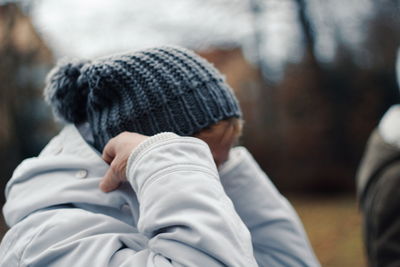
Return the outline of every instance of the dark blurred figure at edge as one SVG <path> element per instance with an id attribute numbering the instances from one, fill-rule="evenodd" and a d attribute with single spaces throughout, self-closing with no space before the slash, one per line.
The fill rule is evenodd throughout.
<path id="1" fill-rule="evenodd" d="M 392 106 L 385 114 L 379 123 L 378 127 L 373 131 L 367 144 L 366 150 L 357 175 L 357 192 L 361 210 L 363 214 L 363 223 L 364 239 L 368 260 L 368 266 L 400 266 L 400 104 Z M 397 61 L 397 70 L 399 74 L 400 52 Z M 398 74 L 398 82 L 400 86 L 400 78 Z"/>

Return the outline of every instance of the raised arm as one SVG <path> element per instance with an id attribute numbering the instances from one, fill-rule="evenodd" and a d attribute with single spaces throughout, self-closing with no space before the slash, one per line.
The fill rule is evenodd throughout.
<path id="1" fill-rule="evenodd" d="M 118 261 L 128 264 L 131 258 L 142 257 L 148 266 L 257 266 L 253 253 L 250 235 L 247 229 L 234 209 L 232 203 L 223 190 L 212 156 L 206 144 L 196 138 L 182 137 L 169 133 L 163 133 L 150 138 L 143 142 L 128 158 L 126 172 L 126 176 L 137 195 L 140 205 L 140 217 L 138 223 L 138 230 L 149 239 L 148 248 L 139 255 L 132 253 L 129 258 L 123 253 Z M 126 158 L 124 147 L 128 150 L 129 145 L 125 145 L 118 148 L 118 153 L 110 152 L 111 158 L 119 160 L 110 164 L 115 167 L 107 177 L 115 176 L 120 178 L 107 178 L 112 180 L 124 179 L 120 171 L 125 168 L 119 166 Z M 102 188 L 112 188 L 105 178 L 106 182 L 102 183 Z M 109 151 L 113 151 L 111 147 L 106 147 Z"/>

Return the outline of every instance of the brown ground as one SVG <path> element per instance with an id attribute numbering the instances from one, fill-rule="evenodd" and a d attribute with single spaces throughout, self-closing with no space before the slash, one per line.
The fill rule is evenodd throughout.
<path id="1" fill-rule="evenodd" d="M 302 220 L 311 243 L 322 266 L 329 267 L 359 267 L 366 266 L 365 258 L 362 241 L 361 226 L 361 219 L 360 214 L 357 208 L 356 199 L 352 196 L 343 196 L 331 198 L 315 197 L 288 196 L 289 199 L 295 207 Z"/>
<path id="2" fill-rule="evenodd" d="M 362 242 L 360 225 L 361 221 L 355 200 L 352 196 L 343 196 L 330 198 L 295 196 L 289 196 L 288 198 L 295 207 L 301 218 L 317 256 L 323 266 L 328 267 L 361 267 L 366 265 L 363 249 Z M 4 224 L 0 223 L 0 239 L 5 232 L 6 228 Z M 4 218 L 0 217 L 1 222 Z"/>

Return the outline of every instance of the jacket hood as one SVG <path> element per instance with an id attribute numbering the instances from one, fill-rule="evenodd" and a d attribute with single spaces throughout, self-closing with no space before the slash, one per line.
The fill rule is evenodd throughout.
<path id="1" fill-rule="evenodd" d="M 74 125 L 67 125 L 58 135 L 51 140 L 38 157 L 26 159 L 17 167 L 7 185 L 5 190 L 6 202 L 3 208 L 3 213 L 7 224 L 11 227 L 28 215 L 34 212 L 60 205 L 66 205 L 70 207 L 82 207 L 94 211 L 99 208 L 103 213 L 112 213 L 115 217 L 122 206 L 128 204 L 134 210 L 138 206 L 135 194 L 129 184 L 123 184 L 119 189 L 109 193 L 103 193 L 99 188 L 99 183 L 109 166 L 102 160 L 101 155 L 88 144 Z M 134 211 L 132 215 L 135 216 L 138 212 Z"/>
<path id="2" fill-rule="evenodd" d="M 372 133 L 369 139 L 359 168 L 357 174 L 357 194 L 359 199 L 363 199 L 365 196 L 371 184 L 374 183 L 380 172 L 387 166 L 400 159 L 399 151 L 400 145 L 400 105 L 393 105 L 384 115 L 379 123 L 378 127 Z"/>
<path id="3" fill-rule="evenodd" d="M 379 123 L 378 130 L 385 142 L 395 147 L 400 149 L 400 105 L 396 103 L 396 105 L 391 106 L 386 112 L 382 118 Z"/>

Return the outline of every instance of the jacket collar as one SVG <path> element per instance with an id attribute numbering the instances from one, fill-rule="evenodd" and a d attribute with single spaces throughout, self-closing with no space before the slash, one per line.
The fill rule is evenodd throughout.
<path id="1" fill-rule="evenodd" d="M 100 153 L 90 146 L 84 139 L 75 125 L 67 125 L 57 136 L 52 139 L 38 157 L 24 160 L 16 169 L 6 188 L 6 195 L 7 201 L 3 209 L 6 221 L 10 226 L 16 223 L 26 216 L 36 211 L 66 204 L 103 213 L 112 212 L 112 216 L 131 223 L 138 219 L 138 205 L 136 196 L 129 184 L 124 182 L 116 191 L 108 193 L 101 192 L 98 187 L 99 183 L 109 166 L 102 159 Z M 120 212 L 120 207 L 127 204 L 132 209 L 129 216 Z"/>

